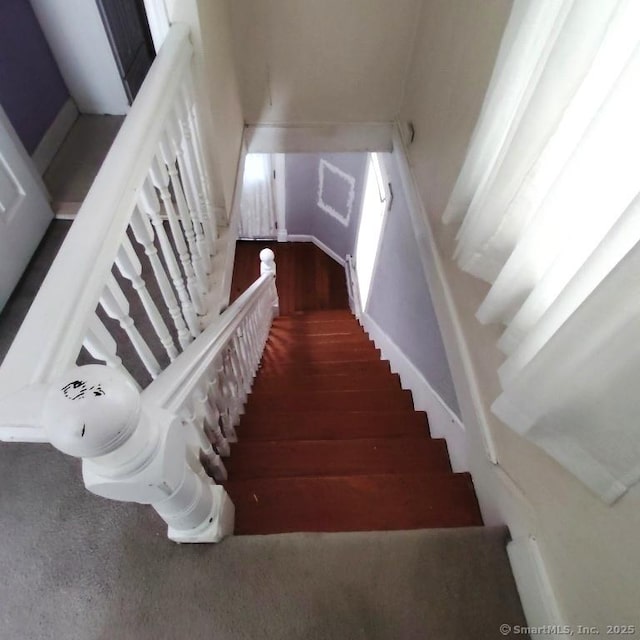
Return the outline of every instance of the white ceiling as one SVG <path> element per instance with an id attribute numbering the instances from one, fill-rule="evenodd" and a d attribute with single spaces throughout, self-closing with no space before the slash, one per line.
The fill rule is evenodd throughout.
<path id="1" fill-rule="evenodd" d="M 330 122 L 377 122 L 393 120 L 400 108 L 421 0 L 232 0 L 230 4 L 234 47 L 245 121 L 249 122 L 302 124 Z"/>

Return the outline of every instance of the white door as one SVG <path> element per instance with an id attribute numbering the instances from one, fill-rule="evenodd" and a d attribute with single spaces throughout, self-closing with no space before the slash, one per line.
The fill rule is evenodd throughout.
<path id="1" fill-rule="evenodd" d="M 250 153 L 246 155 L 243 178 L 243 184 L 239 233 L 239 237 L 250 239 L 267 239 L 276 238 L 278 229 L 275 188 L 276 175 L 274 169 L 272 156 L 267 154 Z"/>
<path id="2" fill-rule="evenodd" d="M 31 161 L 18 139 L 2 108 L 0 106 L 0 310 L 3 308 L 45 232 L 53 217 L 44 189 L 31 165 Z"/>

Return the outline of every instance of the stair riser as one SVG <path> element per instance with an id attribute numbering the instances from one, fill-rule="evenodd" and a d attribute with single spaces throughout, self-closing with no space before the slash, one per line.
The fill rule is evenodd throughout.
<path id="1" fill-rule="evenodd" d="M 413 437 L 420 438 L 429 437 L 428 423 L 425 414 L 411 411 L 397 412 L 310 412 L 291 413 L 271 411 L 267 414 L 243 415 L 238 431 L 240 440 L 306 440 L 380 438 Z"/>
<path id="2" fill-rule="evenodd" d="M 375 360 L 361 361 L 339 361 L 336 367 L 336 361 L 316 362 L 311 363 L 291 362 L 269 363 L 268 368 L 261 363 L 256 383 L 264 379 L 274 379 L 278 376 L 286 376 L 293 375 L 297 376 L 310 375 L 332 375 L 339 371 L 344 375 L 355 377 L 367 375 L 368 372 L 374 371 L 391 373 L 390 366 L 388 361 Z"/>
<path id="3" fill-rule="evenodd" d="M 336 347 L 346 348 L 351 347 L 368 347 L 375 348 L 369 339 L 364 336 L 348 334 L 316 334 L 298 333 L 296 334 L 289 332 L 285 335 L 272 332 L 267 342 L 267 349 L 289 346 L 298 347 L 307 346 L 311 344 L 315 346 Z"/>
<path id="4" fill-rule="evenodd" d="M 427 474 L 420 476 L 407 475 L 367 476 L 243 480 L 227 482 L 226 488 L 234 502 L 243 504 L 243 509 L 237 511 L 236 533 L 268 534 L 298 531 L 317 531 L 322 532 L 341 531 L 390 530 L 443 527 L 474 526 L 482 524 L 481 518 L 471 483 L 465 475 L 441 474 Z"/>
<path id="5" fill-rule="evenodd" d="M 255 383 L 252 390 L 252 394 L 281 392 L 283 388 L 289 390 L 302 389 L 322 391 L 342 390 L 401 389 L 399 376 L 395 374 L 391 376 L 386 372 L 372 372 L 362 376 L 345 376 L 328 373 L 324 374 L 308 374 L 301 376 L 296 374 L 276 376 L 266 376 Z"/>
<path id="6" fill-rule="evenodd" d="M 303 411 L 350 411 L 409 410 L 413 409 L 411 394 L 406 391 L 398 389 L 391 392 L 387 390 L 367 391 L 348 391 L 328 392 L 297 390 L 271 394 L 256 394 L 252 396 L 247 404 L 246 411 L 247 416 L 278 411 L 298 412 Z"/>
<path id="7" fill-rule="evenodd" d="M 242 441 L 233 445 L 231 457 L 225 462 L 230 476 L 235 480 L 249 478 L 354 475 L 397 473 L 447 472 L 451 471 L 445 444 L 439 440 L 396 438 L 398 439 L 254 443 Z"/>
<path id="8" fill-rule="evenodd" d="M 293 362 L 298 361 L 302 363 L 330 361 L 345 361 L 380 360 L 380 352 L 372 347 L 368 346 L 356 347 L 351 346 L 339 347 L 309 344 L 311 345 L 281 345 L 269 348 L 263 355 L 262 362 L 266 363 Z"/>

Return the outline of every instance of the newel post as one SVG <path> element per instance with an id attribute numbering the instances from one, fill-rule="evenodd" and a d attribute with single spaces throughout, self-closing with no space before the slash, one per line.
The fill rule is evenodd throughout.
<path id="1" fill-rule="evenodd" d="M 259 257 L 261 262 L 260 267 L 260 275 L 271 274 L 273 277 L 273 303 L 272 307 L 273 311 L 273 317 L 277 317 L 279 314 L 279 301 L 275 283 L 276 271 L 275 254 L 270 248 L 265 248 L 260 251 Z"/>
<path id="2" fill-rule="evenodd" d="M 89 365 L 73 369 L 52 385 L 44 401 L 43 412 L 44 429 L 52 445 L 63 452 L 82 459 L 83 479 L 87 490 L 110 499 L 151 505 L 168 525 L 168 537 L 177 542 L 216 542 L 233 532 L 234 507 L 223 488 L 213 483 L 204 473 L 196 473 L 189 464 L 183 425 L 177 417 L 162 409 L 144 404 L 138 391 L 120 372 L 102 365 Z"/>

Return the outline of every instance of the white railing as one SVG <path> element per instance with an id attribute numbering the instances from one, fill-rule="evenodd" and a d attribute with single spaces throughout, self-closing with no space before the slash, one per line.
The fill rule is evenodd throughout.
<path id="1" fill-rule="evenodd" d="M 178 542 L 216 542 L 233 532 L 234 507 L 224 489 L 215 482 L 227 479 L 221 457 L 230 454 L 229 443 L 237 440 L 236 429 L 261 358 L 273 318 L 278 312 L 274 257 L 271 249 L 261 251 L 261 275 L 253 285 L 210 325 L 142 393 L 127 375 L 115 368 L 102 365 L 90 365 L 73 368 L 45 384 L 34 385 L 0 401 L 0 424 L 9 422 L 40 428 L 49 442 L 63 452 L 82 459 L 83 479 L 88 490 L 105 498 L 151 505 L 168 524 L 168 538 Z"/>
<path id="2" fill-rule="evenodd" d="M 112 499 L 152 505 L 168 525 L 168 537 L 178 542 L 216 542 L 233 531 L 234 507 L 219 482 L 227 477 L 221 457 L 227 456 L 278 305 L 273 251 L 262 250 L 261 277 L 219 317 L 211 304 L 212 262 L 218 223 L 214 218 L 193 89 L 192 66 L 193 52 L 185 25 L 173 25 L 0 370 L 0 441 L 48 442 L 63 452 L 82 459 L 84 485 L 94 493 Z M 102 364 L 76 366 L 82 347 Z M 141 364 L 152 383 L 143 391 L 137 380 Z M 137 362 L 123 360 L 124 342 Z"/>
<path id="3" fill-rule="evenodd" d="M 131 382 L 131 363 L 123 362 L 114 335 L 118 323 L 125 333 L 135 355 L 152 380 L 160 374 L 162 362 L 171 362 L 201 332 L 209 309 L 210 273 L 218 223 L 215 219 L 198 120 L 192 72 L 193 51 L 187 26 L 175 23 L 171 29 L 22 326 L 0 370 L 0 396 L 10 396 L 29 386 L 47 383 L 75 365 L 83 345 L 95 360 L 117 369 Z M 47 441 L 47 436 L 40 427 L 13 426 L 0 418 L 0 440 Z M 139 327 L 144 323 L 153 328 L 144 336 Z M 140 317 L 132 317 L 134 308 L 140 308 Z"/>
<path id="4" fill-rule="evenodd" d="M 345 268 L 347 285 L 347 289 L 349 300 L 349 306 L 352 312 L 361 324 L 362 322 L 362 308 L 355 261 L 354 257 L 348 253 L 345 260 Z"/>

